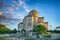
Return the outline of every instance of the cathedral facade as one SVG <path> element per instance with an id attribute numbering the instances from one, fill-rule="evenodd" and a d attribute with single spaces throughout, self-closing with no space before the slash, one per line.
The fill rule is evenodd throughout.
<path id="1" fill-rule="evenodd" d="M 19 23 L 18 26 L 18 30 L 20 30 L 25 29 L 26 31 L 33 30 L 33 29 L 35 25 L 40 25 L 38 24 L 45 26 L 46 29 L 48 29 L 48 22 L 44 22 L 44 17 L 38 17 L 38 12 L 35 10 L 31 10 L 28 15 L 24 17 L 23 22 Z"/>

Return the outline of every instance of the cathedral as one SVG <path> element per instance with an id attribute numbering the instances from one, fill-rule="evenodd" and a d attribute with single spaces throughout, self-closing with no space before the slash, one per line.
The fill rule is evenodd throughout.
<path id="1" fill-rule="evenodd" d="M 24 17 L 23 22 L 22 22 L 18 24 L 18 30 L 20 30 L 25 29 L 26 31 L 33 30 L 33 29 L 35 25 L 40 25 L 38 24 L 45 26 L 46 29 L 48 29 L 48 22 L 44 22 L 44 17 L 38 17 L 39 14 L 38 13 L 36 10 L 31 10 L 28 14 L 28 15 Z"/>

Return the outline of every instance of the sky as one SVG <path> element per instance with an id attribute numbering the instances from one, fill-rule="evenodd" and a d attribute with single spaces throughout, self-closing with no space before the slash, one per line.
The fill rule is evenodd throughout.
<path id="1" fill-rule="evenodd" d="M 60 26 L 60 1 L 58 0 L 0 0 L 0 24 L 2 24 L 6 26 L 11 29 L 17 28 L 16 29 L 18 28 L 18 24 L 24 20 L 22 20 L 27 14 L 28 16 L 28 14 L 31 10 L 35 10 L 38 11 L 39 15 L 39 17 L 44 17 L 44 21 L 49 23 L 48 27 L 49 31 L 50 29 L 53 30 L 57 27 Z"/>

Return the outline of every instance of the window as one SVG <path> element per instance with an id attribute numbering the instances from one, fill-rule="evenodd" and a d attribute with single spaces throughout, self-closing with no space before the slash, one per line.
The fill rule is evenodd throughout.
<path id="1" fill-rule="evenodd" d="M 31 23 L 29 21 L 28 26 L 31 26 Z"/>

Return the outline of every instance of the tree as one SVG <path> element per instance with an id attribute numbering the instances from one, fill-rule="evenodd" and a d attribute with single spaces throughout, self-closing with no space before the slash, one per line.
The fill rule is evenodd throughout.
<path id="1" fill-rule="evenodd" d="M 21 32 L 26 32 L 26 30 L 24 29 L 22 29 Z"/>
<path id="2" fill-rule="evenodd" d="M 46 31 L 46 30 L 45 26 L 41 25 L 36 25 L 33 30 L 33 31 L 38 33 L 39 34 L 45 33 Z"/>
<path id="3" fill-rule="evenodd" d="M 16 29 L 12 30 L 11 30 L 5 26 L 1 24 L 0 25 L 0 34 L 6 34 L 17 33 L 17 30 Z"/>
<path id="4" fill-rule="evenodd" d="M 11 32 L 13 33 L 17 33 L 17 30 L 15 29 Z"/>
<path id="5" fill-rule="evenodd" d="M 8 33 L 9 30 L 10 29 L 5 26 L 1 24 L 0 25 L 0 32 L 1 34 Z"/>

